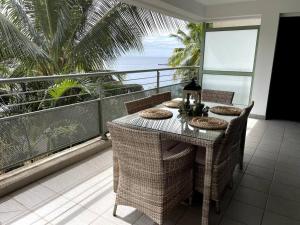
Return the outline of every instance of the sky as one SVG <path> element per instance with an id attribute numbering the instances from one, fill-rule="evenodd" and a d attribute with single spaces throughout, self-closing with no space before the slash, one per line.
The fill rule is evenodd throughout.
<path id="1" fill-rule="evenodd" d="M 182 47 L 183 46 L 176 38 L 170 37 L 170 33 L 165 33 L 161 34 L 156 34 L 149 36 L 145 37 L 143 41 L 144 51 L 141 53 L 134 51 L 129 52 L 127 55 L 131 56 L 135 56 L 140 55 L 150 57 L 169 57 L 172 53 L 174 48 Z"/>

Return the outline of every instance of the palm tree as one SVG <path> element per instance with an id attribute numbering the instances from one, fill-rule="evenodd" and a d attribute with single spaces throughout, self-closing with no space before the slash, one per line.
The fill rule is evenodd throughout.
<path id="1" fill-rule="evenodd" d="M 78 72 L 86 72 L 107 70 L 113 61 L 123 54 L 132 49 L 142 51 L 142 40 L 144 36 L 155 31 L 172 29 L 183 24 L 179 20 L 157 13 L 120 2 L 116 0 L 0 0 L 0 71 L 5 72 L 7 77 L 15 77 L 41 75 L 64 74 Z M 86 87 L 78 88 L 82 81 L 73 82 L 63 81 L 59 83 L 39 83 L 32 86 L 25 85 L 16 87 L 24 92 L 32 89 L 36 90 L 38 86 L 41 90 L 50 87 L 50 92 L 56 88 L 55 100 L 67 93 L 74 93 L 71 89 L 75 89 L 76 93 L 81 93 Z M 41 96 L 27 96 L 27 100 L 41 99 Z M 53 97 L 51 93 L 45 92 L 48 96 Z M 38 104 L 35 108 L 42 106 Z"/>
<path id="2" fill-rule="evenodd" d="M 114 0 L 1 0 L 3 9 L 0 13 L 0 63 L 4 61 L 13 61 L 16 66 L 13 72 L 14 76 L 23 75 L 40 75 L 57 74 L 75 72 L 86 72 L 106 69 L 116 58 L 131 49 L 142 50 L 142 38 L 146 35 L 156 30 L 173 28 L 179 25 L 179 21 L 173 18 L 169 17 L 147 10 L 133 6 Z"/>
<path id="3" fill-rule="evenodd" d="M 168 61 L 169 66 L 175 67 L 180 66 L 200 66 L 200 57 L 202 40 L 204 29 L 203 23 L 188 23 L 187 28 L 188 32 L 184 32 L 183 30 L 179 29 L 176 34 L 171 34 L 171 36 L 179 40 L 185 47 L 179 48 L 175 48 L 171 56 Z M 198 71 L 196 70 L 193 71 L 189 70 L 177 70 L 174 75 L 174 79 L 180 77 L 184 79 L 188 79 L 195 76 Z"/>

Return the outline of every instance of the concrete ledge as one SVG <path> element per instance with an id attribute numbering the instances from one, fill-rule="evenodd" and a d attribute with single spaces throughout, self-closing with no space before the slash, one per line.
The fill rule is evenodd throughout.
<path id="1" fill-rule="evenodd" d="M 96 138 L 81 144 L 75 146 L 58 153 L 52 155 L 41 160 L 35 162 L 27 166 L 22 167 L 4 174 L 0 175 L 0 197 L 10 193 L 44 177 L 49 175 L 86 158 L 100 152 L 105 149 L 111 147 L 111 141 L 109 140 L 104 141 L 99 138 Z"/>

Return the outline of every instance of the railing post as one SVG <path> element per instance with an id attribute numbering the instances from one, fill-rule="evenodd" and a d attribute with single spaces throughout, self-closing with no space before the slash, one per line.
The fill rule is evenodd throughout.
<path id="1" fill-rule="evenodd" d="M 102 109 L 103 109 L 102 105 L 103 97 L 102 89 L 100 83 L 100 82 L 98 83 L 99 93 L 98 110 L 99 115 L 98 116 L 99 122 L 98 120 L 99 127 L 99 131 L 100 135 L 103 140 L 107 140 L 107 137 L 104 130 L 103 117 L 103 113 Z"/>
<path id="2" fill-rule="evenodd" d="M 160 86 L 160 72 L 161 71 L 157 70 L 157 85 L 156 92 L 159 93 L 160 91 L 159 92 Z"/>

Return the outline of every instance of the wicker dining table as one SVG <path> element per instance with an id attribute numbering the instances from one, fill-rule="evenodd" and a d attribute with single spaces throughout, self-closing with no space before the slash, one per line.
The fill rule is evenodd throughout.
<path id="1" fill-rule="evenodd" d="M 212 165 L 214 150 L 219 142 L 220 142 L 224 135 L 225 130 L 210 130 L 200 129 L 189 125 L 188 122 L 192 117 L 181 116 L 179 113 L 177 108 L 169 108 L 161 104 L 155 107 L 158 108 L 165 109 L 170 111 L 174 114 L 171 118 L 165 119 L 149 119 L 143 118 L 137 113 L 136 113 L 119 118 L 113 121 L 115 123 L 130 127 L 135 127 L 139 128 L 148 129 L 154 131 L 160 132 L 163 137 L 170 140 L 174 140 L 183 142 L 203 147 L 206 149 L 205 167 L 204 186 L 203 190 L 202 217 L 202 225 L 209 225 L 209 207 L 211 190 L 212 174 Z M 213 113 L 209 111 L 208 116 L 211 117 L 220 118 L 229 122 L 237 116 L 226 116 Z M 216 106 L 222 106 L 222 104 L 216 103 L 206 102 L 202 102 L 207 106 L 211 107 Z M 237 105 L 233 105 L 240 108 L 244 108 L 246 106 Z"/>

